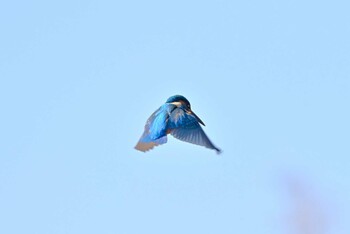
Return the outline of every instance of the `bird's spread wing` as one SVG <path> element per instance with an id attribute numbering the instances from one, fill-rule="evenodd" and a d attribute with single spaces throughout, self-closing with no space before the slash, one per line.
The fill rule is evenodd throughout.
<path id="1" fill-rule="evenodd" d="M 154 141 L 147 142 L 143 142 L 140 140 L 134 148 L 140 151 L 145 152 L 152 149 L 156 146 L 163 144 L 167 142 L 167 136 L 162 137 Z"/>
<path id="2" fill-rule="evenodd" d="M 199 145 L 216 150 L 218 154 L 221 152 L 209 139 L 205 133 L 195 117 L 189 113 L 185 112 L 182 108 L 177 108 L 170 114 L 169 123 L 170 129 L 170 134 L 179 140 Z"/>
<path id="3" fill-rule="evenodd" d="M 144 131 L 139 141 L 135 147 L 135 149 L 145 152 L 155 147 L 156 146 L 163 144 L 167 142 L 166 131 L 166 123 L 168 119 L 169 116 L 168 107 L 163 105 L 150 116 L 145 125 Z"/>

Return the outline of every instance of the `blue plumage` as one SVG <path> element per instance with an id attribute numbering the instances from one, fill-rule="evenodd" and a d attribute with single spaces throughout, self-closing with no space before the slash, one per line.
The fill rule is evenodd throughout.
<path id="1" fill-rule="evenodd" d="M 183 141 L 207 147 L 208 148 L 213 149 L 220 153 L 220 149 L 214 146 L 204 132 L 200 124 L 204 125 L 197 115 L 192 112 L 189 101 L 184 97 L 180 95 L 176 95 L 171 97 L 157 110 L 150 116 L 146 123 L 143 135 L 141 137 L 135 148 L 136 149 L 144 152 L 149 150 L 156 146 L 163 144 L 167 142 L 167 134 L 170 134 L 176 138 Z"/>
<path id="2" fill-rule="evenodd" d="M 152 115 L 154 115 L 153 119 L 153 121 L 150 121 L 149 126 L 149 136 L 153 139 L 155 140 L 161 137 L 166 135 L 167 125 L 165 124 L 168 118 L 168 112 L 169 106 L 168 104 L 164 104 L 159 108 L 157 112 Z"/>
<path id="3" fill-rule="evenodd" d="M 189 102 L 184 96 L 180 95 L 174 95 L 167 99 L 166 103 L 169 103 L 182 101 L 187 104 L 189 104 Z"/>

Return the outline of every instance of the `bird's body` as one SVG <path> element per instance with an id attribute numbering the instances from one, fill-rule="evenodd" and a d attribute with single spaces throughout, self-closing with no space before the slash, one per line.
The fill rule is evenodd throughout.
<path id="1" fill-rule="evenodd" d="M 145 152 L 156 146 L 163 144 L 167 142 L 167 134 L 170 134 L 176 138 L 183 141 L 207 147 L 208 148 L 213 149 L 220 153 L 220 149 L 214 146 L 204 132 L 200 124 L 204 125 L 197 115 L 192 112 L 189 101 L 184 97 L 180 95 L 176 95 L 171 97 L 157 110 L 150 116 L 146 123 L 144 132 L 136 146 L 135 149 Z"/>

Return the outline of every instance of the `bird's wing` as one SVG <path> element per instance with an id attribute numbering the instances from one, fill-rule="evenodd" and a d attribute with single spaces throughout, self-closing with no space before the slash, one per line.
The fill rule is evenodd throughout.
<path id="1" fill-rule="evenodd" d="M 143 142 L 140 140 L 134 148 L 140 151 L 145 152 L 152 149 L 156 146 L 163 144 L 167 142 L 167 136 L 162 137 L 154 141 L 147 142 Z"/>
<path id="2" fill-rule="evenodd" d="M 169 115 L 168 109 L 170 108 L 166 105 L 163 105 L 163 106 L 156 110 L 148 119 L 145 125 L 144 131 L 139 141 L 135 147 L 135 149 L 145 152 L 159 145 L 164 144 L 167 142 L 166 130 L 166 123 L 168 119 Z"/>
<path id="3" fill-rule="evenodd" d="M 170 133 L 172 135 L 179 140 L 203 146 L 215 150 L 219 153 L 222 151 L 216 147 L 210 140 L 205 133 L 195 117 L 189 113 L 186 113 L 182 108 L 176 108 L 170 115 L 169 122 L 169 126 L 171 126 Z"/>

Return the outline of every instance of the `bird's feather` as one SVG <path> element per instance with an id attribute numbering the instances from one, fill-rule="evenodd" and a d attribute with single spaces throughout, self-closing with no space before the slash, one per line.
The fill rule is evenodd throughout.
<path id="1" fill-rule="evenodd" d="M 135 149 L 139 150 L 144 152 L 149 150 L 156 146 L 167 143 L 167 136 L 166 138 L 167 130 L 167 122 L 169 115 L 169 108 L 174 108 L 169 105 L 170 104 L 165 104 L 155 111 L 148 119 L 145 125 L 144 131 L 139 141 L 135 147 Z"/>
<path id="2" fill-rule="evenodd" d="M 203 130 L 195 116 L 187 112 L 181 108 L 176 108 L 171 114 L 168 121 L 168 125 L 170 129 L 170 134 L 179 140 L 203 146 L 215 150 L 219 153 L 222 151 L 219 149 L 212 143 Z"/>
<path id="3" fill-rule="evenodd" d="M 152 149 L 156 146 L 163 144 L 165 144 L 167 141 L 167 136 L 165 136 L 154 141 L 146 142 L 139 141 L 135 147 L 135 149 L 139 150 L 140 151 L 145 152 Z"/>

